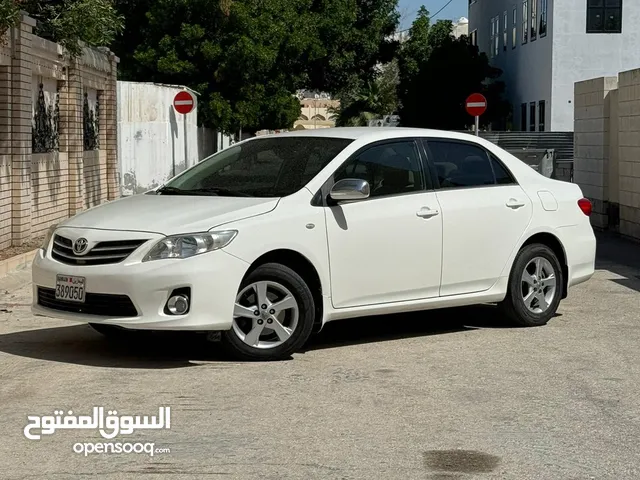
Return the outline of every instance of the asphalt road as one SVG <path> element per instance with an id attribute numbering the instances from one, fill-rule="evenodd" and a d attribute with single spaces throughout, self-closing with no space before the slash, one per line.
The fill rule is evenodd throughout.
<path id="1" fill-rule="evenodd" d="M 0 473 L 2 479 L 75 479 L 97 475 L 106 479 L 158 478 L 371 479 L 411 479 L 454 480 L 503 478 L 524 479 L 632 479 L 640 477 L 640 246 L 605 237 L 600 239 L 598 270 L 592 281 L 575 288 L 548 326 L 532 329 L 505 328 L 490 306 L 386 317 L 375 317 L 330 324 L 306 350 L 289 361 L 270 363 L 235 363 L 223 361 L 216 349 L 191 335 L 144 338 L 129 344 L 111 343 L 85 326 L 31 316 L 28 306 L 31 295 L 28 271 L 0 279 Z M 29 415 L 50 415 L 59 408 L 86 415 L 95 406 L 118 410 L 119 414 L 152 415 L 162 406 L 171 406 L 171 429 L 143 430 L 106 441 L 94 430 L 62 430 L 32 441 L 22 435 Z M 169 448 L 171 453 L 143 454 L 79 454 L 72 451 L 76 442 L 154 442 L 156 448 Z"/>

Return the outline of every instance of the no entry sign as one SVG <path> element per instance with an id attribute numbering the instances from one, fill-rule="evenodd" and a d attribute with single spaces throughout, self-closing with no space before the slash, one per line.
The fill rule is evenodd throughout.
<path id="1" fill-rule="evenodd" d="M 187 114 L 191 112 L 194 108 L 195 104 L 195 100 L 192 94 L 185 90 L 176 94 L 174 98 L 173 104 L 176 111 L 181 114 Z"/>
<path id="2" fill-rule="evenodd" d="M 465 106 L 466 106 L 466 111 L 472 116 L 476 117 L 480 116 L 484 114 L 487 108 L 487 103 L 486 99 L 483 95 L 478 93 L 474 93 L 467 98 Z"/>

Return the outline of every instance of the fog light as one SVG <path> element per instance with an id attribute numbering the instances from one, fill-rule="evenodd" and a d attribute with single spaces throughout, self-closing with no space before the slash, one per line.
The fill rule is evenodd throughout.
<path id="1" fill-rule="evenodd" d="M 187 296 L 183 295 L 174 295 L 168 300 L 167 304 L 167 308 L 171 314 L 176 315 L 183 315 L 188 311 L 189 307 L 189 300 Z"/>

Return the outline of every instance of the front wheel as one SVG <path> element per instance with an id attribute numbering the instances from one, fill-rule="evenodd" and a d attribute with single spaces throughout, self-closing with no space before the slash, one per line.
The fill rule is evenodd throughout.
<path id="1" fill-rule="evenodd" d="M 542 244 L 532 244 L 526 246 L 518 253 L 510 275 L 507 294 L 505 299 L 500 305 L 507 318 L 517 326 L 528 327 L 545 325 L 555 314 L 561 300 L 563 283 L 563 272 L 558 258 L 550 248 Z"/>
<path id="2" fill-rule="evenodd" d="M 241 360 L 278 360 L 286 358 L 303 346 L 311 334 L 315 316 L 315 306 L 313 296 L 305 281 L 293 270 L 281 264 L 269 263 L 260 266 L 250 273 L 241 284 L 235 303 L 232 329 L 222 333 L 222 342 L 227 351 L 234 357 Z"/>

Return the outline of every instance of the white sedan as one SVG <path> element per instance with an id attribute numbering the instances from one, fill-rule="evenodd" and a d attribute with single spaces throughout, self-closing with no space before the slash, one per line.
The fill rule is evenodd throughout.
<path id="1" fill-rule="evenodd" d="M 591 205 L 577 185 L 549 179 L 492 143 L 471 135 L 433 130 L 393 128 L 334 128 L 254 138 L 234 145 L 206 159 L 151 192 L 122 199 L 85 211 L 51 229 L 33 263 L 34 314 L 86 322 L 104 334 L 135 330 L 181 330 L 218 332 L 224 346 L 239 359 L 271 360 L 290 356 L 327 322 L 357 317 L 495 302 L 516 326 L 546 325 L 571 287 L 588 280 L 594 273 L 596 242 L 590 222 Z"/>

